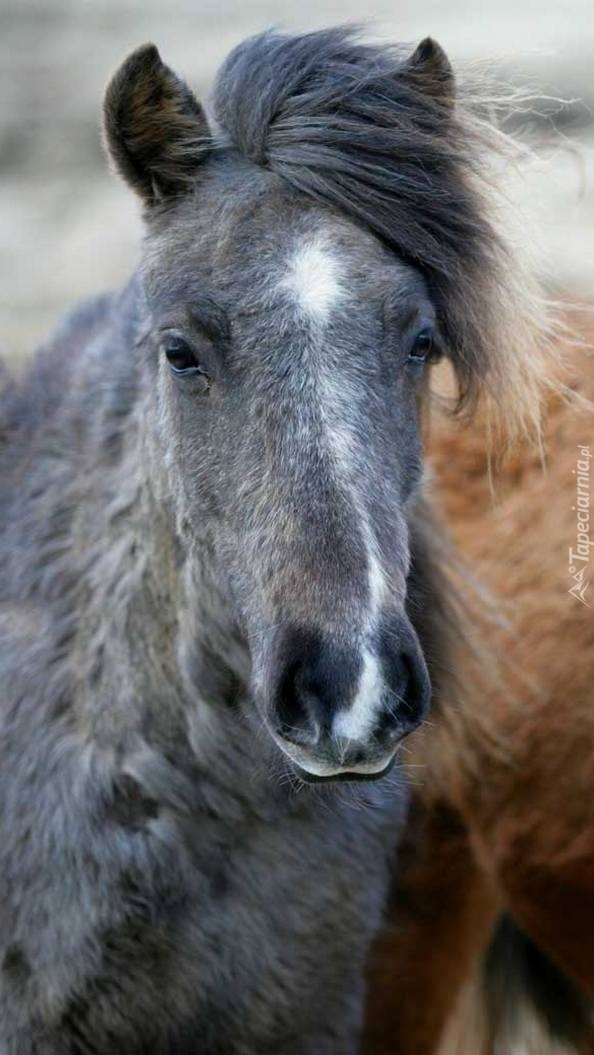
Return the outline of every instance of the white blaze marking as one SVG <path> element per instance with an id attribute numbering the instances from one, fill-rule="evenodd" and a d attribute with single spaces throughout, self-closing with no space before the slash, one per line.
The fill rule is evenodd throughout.
<path id="1" fill-rule="evenodd" d="M 372 536 L 371 529 L 366 523 L 367 531 L 367 547 L 369 567 L 369 588 L 371 607 L 374 619 L 383 600 L 386 592 L 386 580 L 377 555 L 375 541 Z"/>
<path id="2" fill-rule="evenodd" d="M 299 306 L 314 320 L 322 322 L 326 320 L 332 307 L 342 296 L 344 289 L 341 283 L 342 271 L 338 257 L 330 248 L 322 236 L 318 235 L 312 239 L 306 240 L 300 244 L 290 261 L 288 272 L 281 282 L 281 287 L 293 293 Z"/>
<path id="3" fill-rule="evenodd" d="M 365 741 L 372 733 L 382 707 L 385 685 L 380 662 L 369 646 L 370 639 L 376 629 L 381 605 L 387 590 L 386 579 L 377 554 L 377 545 L 366 514 L 361 509 L 357 498 L 353 495 L 352 501 L 359 514 L 359 524 L 363 537 L 367 554 L 369 603 L 362 635 L 362 663 L 360 679 L 356 695 L 351 705 L 338 710 L 333 720 L 332 731 L 334 736 L 350 740 Z"/>
<path id="4" fill-rule="evenodd" d="M 352 450 L 357 440 L 352 417 L 356 404 L 356 393 L 350 394 L 336 376 L 336 364 L 327 367 L 328 358 L 320 345 L 316 388 L 319 396 L 322 423 L 337 475 L 353 506 L 367 554 L 369 604 L 361 634 L 362 663 L 360 680 L 356 696 L 351 705 L 338 711 L 333 722 L 333 735 L 344 739 L 365 741 L 371 734 L 381 708 L 384 682 L 379 661 L 369 647 L 370 639 L 376 628 L 380 609 L 387 587 L 378 552 L 376 540 L 367 515 L 353 486 Z M 321 233 L 303 240 L 294 252 L 286 275 L 279 285 L 293 294 L 299 307 L 318 325 L 328 321 L 331 310 L 345 295 L 344 268 L 337 252 Z M 317 769 L 310 762 L 302 767 L 317 775 L 333 775 L 345 771 L 318 764 Z M 382 765 L 364 764 L 354 767 L 358 772 L 377 772 L 386 766 Z M 316 329 L 311 338 L 319 345 L 321 335 Z"/>
<path id="5" fill-rule="evenodd" d="M 332 384 L 328 381 L 324 386 L 324 405 L 330 409 L 325 416 L 333 418 L 336 424 L 328 423 L 326 431 L 334 462 L 349 494 L 351 503 L 357 514 L 358 524 L 366 551 L 368 575 L 368 607 L 361 637 L 362 667 L 357 693 L 351 705 L 341 709 L 335 715 L 332 730 L 334 736 L 351 740 L 364 741 L 371 735 L 381 709 L 384 687 L 384 681 L 379 661 L 369 647 L 369 641 L 375 631 L 380 609 L 388 587 L 379 557 L 377 543 L 367 514 L 352 484 L 353 475 L 351 454 L 355 440 L 348 423 L 340 422 L 341 402 L 344 408 L 344 393 L 338 393 L 332 401 Z M 344 422 L 345 413 L 343 408 L 342 417 Z"/>
<path id="6" fill-rule="evenodd" d="M 334 736 L 349 740 L 364 741 L 369 737 L 377 720 L 384 689 L 384 683 L 378 658 L 365 647 L 363 655 L 362 671 L 356 696 L 351 705 L 338 711 L 333 721 L 332 730 Z"/>

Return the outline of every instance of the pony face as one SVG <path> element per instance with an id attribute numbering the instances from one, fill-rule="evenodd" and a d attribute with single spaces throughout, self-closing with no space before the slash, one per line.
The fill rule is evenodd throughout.
<path id="1" fill-rule="evenodd" d="M 418 407 L 430 363 L 445 348 L 458 376 L 461 403 L 468 406 L 479 391 L 515 391 L 508 418 L 527 416 L 534 401 L 534 362 L 526 370 L 524 353 L 513 354 L 527 330 L 505 283 L 510 264 L 488 220 L 477 184 L 477 143 L 456 112 L 453 73 L 440 47 L 427 39 L 411 54 L 359 44 L 343 29 L 295 37 L 267 34 L 239 46 L 222 67 L 214 93 L 212 119 L 149 44 L 129 57 L 108 87 L 105 105 L 105 137 L 114 163 L 144 201 L 147 231 L 142 272 L 146 304 L 140 366 L 149 388 L 144 414 L 176 513 L 179 534 L 197 556 L 191 567 L 202 569 L 196 594 L 217 596 L 221 621 L 231 613 L 238 635 L 249 647 L 251 696 L 269 733 L 302 772 L 318 778 L 378 774 L 389 766 L 400 738 L 421 721 L 429 700 L 429 676 L 406 609 L 411 513 L 421 476 Z"/>
<path id="2" fill-rule="evenodd" d="M 206 162 L 201 194 L 178 202 L 150 231 L 143 273 L 148 312 L 148 334 L 142 350 L 154 397 L 152 414 L 178 515 L 190 539 L 206 538 L 226 602 L 250 648 L 253 697 L 269 733 L 303 773 L 317 777 L 382 773 L 391 763 L 399 740 L 423 718 L 429 699 L 429 680 L 417 639 L 405 609 L 409 557 L 408 514 L 422 477 L 417 405 L 427 372 L 439 349 L 439 329 L 424 280 L 361 228 L 285 187 L 277 177 L 250 171 L 252 166 L 228 160 Z"/>

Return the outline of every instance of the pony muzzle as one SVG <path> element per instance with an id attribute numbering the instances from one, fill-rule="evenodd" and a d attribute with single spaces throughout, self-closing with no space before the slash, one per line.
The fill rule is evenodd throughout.
<path id="1" fill-rule="evenodd" d="M 263 704 L 266 725 L 276 744 L 300 774 L 317 779 L 358 778 L 371 779 L 384 774 L 391 766 L 401 740 L 420 724 L 426 713 L 430 696 L 429 676 L 416 637 L 406 620 L 406 633 L 390 633 L 364 645 L 359 641 L 350 643 L 299 628 L 285 628 L 276 635 L 258 695 Z"/>

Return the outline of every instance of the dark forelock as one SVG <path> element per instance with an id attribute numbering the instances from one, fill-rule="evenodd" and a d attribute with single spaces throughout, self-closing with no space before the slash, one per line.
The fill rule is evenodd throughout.
<path id="1" fill-rule="evenodd" d="M 546 319 L 531 278 L 514 249 L 497 232 L 500 225 L 498 181 L 493 180 L 493 156 L 515 156 L 515 143 L 486 120 L 480 81 L 456 86 L 444 55 L 441 71 L 423 62 L 438 49 L 430 40 L 422 43 L 411 58 L 411 47 L 363 44 L 354 29 L 347 26 L 292 37 L 272 30 L 243 42 L 226 59 L 216 81 L 213 104 L 220 150 L 231 147 L 256 164 L 273 171 L 296 189 L 362 223 L 405 260 L 418 266 L 428 281 L 459 382 L 459 409 L 470 409 L 484 396 L 498 428 L 508 436 L 538 421 L 541 395 L 549 355 Z M 484 96 L 491 100 L 491 84 L 485 76 Z"/>
<path id="2" fill-rule="evenodd" d="M 360 44 L 351 28 L 337 28 L 298 36 L 267 32 L 249 39 L 232 52 L 220 70 L 213 99 L 215 117 L 234 147 L 249 159 L 278 173 L 296 188 L 339 209 L 362 222 L 390 246 L 428 272 L 455 280 L 462 267 L 483 265 L 493 234 L 467 178 L 475 166 L 474 145 L 457 117 L 449 99 L 442 100 L 420 90 L 416 80 L 407 75 L 407 56 L 400 47 Z"/>

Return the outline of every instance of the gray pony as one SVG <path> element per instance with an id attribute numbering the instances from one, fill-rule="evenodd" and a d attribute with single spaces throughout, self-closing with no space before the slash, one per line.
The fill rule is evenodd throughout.
<path id="1" fill-rule="evenodd" d="M 292 37 L 267 33 L 236 48 L 220 71 L 209 116 L 150 44 L 134 52 L 110 81 L 105 104 L 105 138 L 112 161 L 143 201 L 147 233 L 140 268 L 123 291 L 87 302 L 74 311 L 1 400 L 0 1052 L 5 1055 L 352 1055 L 360 1042 L 366 953 L 380 924 L 395 846 L 407 810 L 404 783 L 393 764 L 402 738 L 421 723 L 447 660 L 443 590 L 430 547 L 430 516 L 423 498 L 419 414 L 430 363 L 446 351 L 458 372 L 463 403 L 498 370 L 492 289 L 501 279 L 497 243 L 472 180 L 475 146 L 454 104 L 454 79 L 443 51 L 428 39 L 413 52 L 362 44 L 347 30 Z"/>

